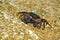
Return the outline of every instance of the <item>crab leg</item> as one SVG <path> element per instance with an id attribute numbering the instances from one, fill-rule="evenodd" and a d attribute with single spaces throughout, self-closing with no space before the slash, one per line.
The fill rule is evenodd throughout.
<path id="1" fill-rule="evenodd" d="M 46 20 L 46 24 L 48 24 L 52 29 L 52 27 Z"/>
<path id="2" fill-rule="evenodd" d="M 44 30 L 45 26 L 45 22 L 41 22 L 43 23 L 43 26 L 42 30 Z"/>

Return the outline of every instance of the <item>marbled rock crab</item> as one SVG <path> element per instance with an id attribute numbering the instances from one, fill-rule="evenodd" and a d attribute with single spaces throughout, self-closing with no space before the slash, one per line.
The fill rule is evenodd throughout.
<path id="1" fill-rule="evenodd" d="M 28 24 L 29 23 L 33 24 L 33 26 L 38 28 L 42 27 L 42 29 L 45 29 L 45 25 L 47 24 L 52 27 L 47 21 L 46 19 L 42 19 L 40 16 L 33 12 L 18 12 L 18 15 L 21 14 L 20 17 L 21 15 L 21 19 L 24 23 Z M 44 27 L 41 26 L 42 24 L 43 26 Z"/>

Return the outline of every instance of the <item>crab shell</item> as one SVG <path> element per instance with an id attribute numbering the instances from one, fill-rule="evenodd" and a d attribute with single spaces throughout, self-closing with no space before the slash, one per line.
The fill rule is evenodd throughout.
<path id="1" fill-rule="evenodd" d="M 34 22 L 35 23 L 39 24 L 41 21 L 41 19 L 35 19 Z"/>

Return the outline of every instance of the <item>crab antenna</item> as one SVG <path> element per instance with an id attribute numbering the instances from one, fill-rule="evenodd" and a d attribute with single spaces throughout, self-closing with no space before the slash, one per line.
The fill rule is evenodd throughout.
<path id="1" fill-rule="evenodd" d="M 18 14 L 24 13 L 28 13 L 26 12 L 19 12 Z"/>
<path id="2" fill-rule="evenodd" d="M 28 13 L 26 12 L 19 12 L 18 11 L 17 16 L 20 14 Z"/>

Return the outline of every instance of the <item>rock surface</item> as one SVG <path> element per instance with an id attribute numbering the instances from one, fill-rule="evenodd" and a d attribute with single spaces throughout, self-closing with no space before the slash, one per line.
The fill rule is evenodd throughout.
<path id="1" fill-rule="evenodd" d="M 60 0 L 0 0 L 0 40 L 60 40 Z M 28 24 L 23 23 L 20 19 L 21 18 L 17 18 L 20 16 L 17 16 L 17 13 L 21 11 L 30 11 L 28 12 L 32 11 L 36 13 L 40 16 L 42 16 L 40 17 L 48 20 L 48 21 L 52 26 L 52 28 L 51 28 L 47 25 L 45 29 L 46 30 L 43 30 L 40 28 L 41 29 L 35 28 L 30 24 L 26 25 Z"/>

